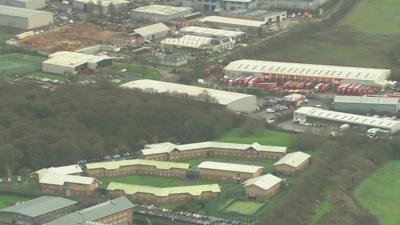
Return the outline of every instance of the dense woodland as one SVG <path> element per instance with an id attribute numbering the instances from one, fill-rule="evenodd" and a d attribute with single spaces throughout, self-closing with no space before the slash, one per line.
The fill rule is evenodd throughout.
<path id="1" fill-rule="evenodd" d="M 154 94 L 147 94 L 130 90 L 123 90 L 106 83 L 84 88 L 77 86 L 69 85 L 57 88 L 53 91 L 42 89 L 36 85 L 22 84 L 8 84 L 4 82 L 0 84 L 0 143 L 0 154 L 1 174 L 9 173 L 23 167 L 34 169 L 50 166 L 63 165 L 75 162 L 80 159 L 90 159 L 110 153 L 129 152 L 137 150 L 145 144 L 166 141 L 181 143 L 213 139 L 240 122 L 237 116 L 214 104 L 196 101 L 186 98 L 177 98 Z"/>

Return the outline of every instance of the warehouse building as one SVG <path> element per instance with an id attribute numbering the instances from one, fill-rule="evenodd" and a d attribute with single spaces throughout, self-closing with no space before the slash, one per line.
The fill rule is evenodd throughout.
<path id="1" fill-rule="evenodd" d="M 59 174 L 55 173 L 47 173 L 39 179 L 39 183 L 41 191 L 45 193 L 57 195 L 73 196 L 78 197 L 87 197 L 91 195 L 95 192 L 98 187 L 98 182 L 95 178 L 91 177 L 80 176 L 72 175 Z"/>
<path id="2" fill-rule="evenodd" d="M 112 4 L 114 8 L 114 9 L 118 11 L 125 8 L 129 3 L 129 1 L 125 0 L 72 0 L 72 8 L 84 11 L 89 11 L 91 6 L 90 7 L 91 3 L 93 6 L 91 7 L 96 7 L 97 10 L 101 4 L 102 13 L 105 15 L 109 13 L 109 9 Z"/>
<path id="3" fill-rule="evenodd" d="M 166 22 L 175 19 L 180 19 L 187 15 L 191 14 L 193 9 L 189 7 L 179 7 L 151 4 L 153 5 L 143 6 L 132 10 L 131 14 L 134 20 L 149 22 L 155 23 L 158 22 Z"/>
<path id="4" fill-rule="evenodd" d="M 259 166 L 247 165 L 242 164 L 224 163 L 218 162 L 206 161 L 201 163 L 197 167 L 198 171 L 201 179 L 221 181 L 231 181 L 239 183 L 255 177 L 261 176 L 263 167 Z"/>
<path id="5" fill-rule="evenodd" d="M 142 80 L 133 81 L 125 84 L 121 85 L 122 88 L 139 89 L 145 91 L 163 93 L 176 93 L 193 97 L 196 100 L 204 101 L 205 99 L 209 99 L 208 97 L 214 98 L 216 103 L 224 106 L 233 111 L 238 112 L 250 113 L 255 111 L 257 106 L 256 103 L 256 96 L 238 93 L 205 88 L 199 87 L 166 82 L 144 79 Z"/>
<path id="6" fill-rule="evenodd" d="M 53 220 L 69 213 L 73 212 L 77 207 L 78 202 L 63 198 L 59 197 L 42 196 L 37 198 L 20 203 L 6 208 L 0 209 L 0 223 L 11 224 L 16 224 L 31 225 L 42 224 Z"/>
<path id="7" fill-rule="evenodd" d="M 23 8 L 28 9 L 41 9 L 46 7 L 46 1 L 44 0 L 0 0 L 0 5 L 5 5 L 13 7 Z"/>
<path id="8" fill-rule="evenodd" d="M 287 149 L 286 147 L 272 146 L 261 145 L 257 143 L 249 144 L 242 144 L 218 142 L 205 142 L 177 145 L 168 142 L 151 145 L 146 145 L 144 149 L 141 150 L 141 153 L 145 159 L 171 161 L 185 159 L 210 157 L 209 158 L 221 156 L 244 158 L 252 159 L 257 158 L 272 159 L 276 160 L 284 156 Z"/>
<path id="9" fill-rule="evenodd" d="M 295 175 L 299 172 L 304 170 L 308 167 L 310 163 L 311 155 L 299 151 L 297 152 L 290 153 L 286 155 L 277 162 L 274 165 L 274 172 L 279 174 L 286 175 Z"/>
<path id="10" fill-rule="evenodd" d="M 53 13 L 49 12 L 29 9 L 0 5 L 0 26 L 25 30 L 33 29 L 50 25 L 53 23 Z"/>
<path id="11" fill-rule="evenodd" d="M 57 167 L 44 168 L 36 171 L 31 174 L 31 177 L 36 180 L 38 180 L 44 175 L 48 173 L 52 173 L 68 175 L 80 175 L 83 171 L 81 167 L 77 164 L 74 164 L 72 165 Z"/>
<path id="12" fill-rule="evenodd" d="M 229 11 L 222 13 L 223 16 L 239 18 L 252 20 L 263 21 L 269 24 L 279 23 L 285 21 L 287 18 L 287 12 L 285 11 L 273 11 L 258 9 L 237 9 L 239 10 Z"/>
<path id="13" fill-rule="evenodd" d="M 342 96 L 338 95 L 334 97 L 333 107 L 335 110 L 340 111 L 352 113 L 369 114 L 376 114 L 376 113 L 380 114 L 391 115 L 398 115 L 400 107 L 399 98 L 382 97 L 372 96 Z"/>
<path id="14" fill-rule="evenodd" d="M 162 23 L 158 23 L 156 24 L 155 24 L 139 28 L 134 30 L 134 32 L 138 34 L 145 40 L 149 40 L 151 41 L 167 37 L 169 34 L 170 36 L 171 31 L 169 27 Z"/>
<path id="15" fill-rule="evenodd" d="M 251 199 L 263 200 L 268 199 L 272 197 L 277 193 L 279 192 L 281 187 L 282 179 L 271 174 L 267 174 L 258 177 L 252 178 L 244 182 L 243 183 L 243 184 L 247 197 Z"/>
<path id="16" fill-rule="evenodd" d="M 191 7 L 197 10 L 208 12 L 213 12 L 217 10 L 221 10 L 222 9 L 221 6 L 222 0 L 211 0 L 213 1 L 207 0 L 199 0 L 195 1 L 183 0 L 163 0 L 162 2 L 165 4 L 169 5 L 180 6 Z"/>
<path id="17" fill-rule="evenodd" d="M 311 107 L 302 107 L 294 112 L 293 122 L 305 123 L 307 121 L 332 122 L 342 124 L 346 124 L 363 129 L 374 128 L 378 128 L 387 131 L 391 134 L 394 134 L 400 131 L 400 121 L 390 119 L 386 118 L 379 118 L 339 112 L 327 110 Z"/>
<path id="18" fill-rule="evenodd" d="M 214 16 L 209 16 L 199 20 L 199 22 L 202 26 L 207 27 L 222 29 L 227 29 L 246 32 L 248 35 L 257 36 L 261 35 L 265 30 L 266 28 L 266 22 L 262 21 L 250 20 L 235 18 L 228 17 Z"/>
<path id="19" fill-rule="evenodd" d="M 43 225 L 129 225 L 133 224 L 133 209 L 134 205 L 127 198 L 123 197 L 118 197 L 120 198 L 113 199 L 85 209 L 77 211 L 57 219 Z"/>
<path id="20" fill-rule="evenodd" d="M 222 38 L 228 38 L 233 40 L 237 42 L 241 42 L 247 39 L 245 38 L 247 37 L 245 32 L 228 30 L 210 28 L 194 26 L 186 26 L 188 27 L 184 27 L 178 32 L 183 35 L 191 35 L 207 37 Z"/>
<path id="21" fill-rule="evenodd" d="M 235 42 L 227 38 L 221 39 L 208 37 L 188 35 L 183 36 L 178 38 L 167 38 L 161 41 L 161 45 L 163 48 L 176 49 L 203 50 L 207 50 L 216 51 L 220 52 L 227 49 L 233 49 L 235 45 Z"/>
<path id="22" fill-rule="evenodd" d="M 240 60 L 229 63 L 225 68 L 226 75 L 239 76 L 237 75 L 246 76 L 258 76 L 282 83 L 289 80 L 296 81 L 303 81 L 326 82 L 333 83 L 336 81 L 345 81 L 357 84 L 362 84 L 384 86 L 391 73 L 391 70 L 369 68 L 347 67 L 342 66 L 320 65 L 296 63 L 250 60 Z"/>
<path id="23" fill-rule="evenodd" d="M 258 1 L 256 0 L 223 0 L 225 8 L 225 10 L 230 11 L 241 9 L 252 9 L 257 8 L 258 4 Z"/>
<path id="24" fill-rule="evenodd" d="M 190 164 L 184 163 L 179 163 L 160 161 L 147 160 L 137 159 L 132 160 L 126 160 L 112 161 L 96 163 L 90 163 L 86 164 L 86 171 L 87 175 L 98 178 L 103 177 L 109 177 L 129 175 L 135 174 L 146 175 L 160 176 L 185 178 L 188 170 L 190 168 Z"/>
<path id="25" fill-rule="evenodd" d="M 60 74 L 66 74 L 73 75 L 78 74 L 84 72 L 92 72 L 104 68 L 112 66 L 113 62 L 113 58 L 106 56 L 99 56 L 81 53 L 65 51 L 61 51 L 49 55 L 49 59 L 42 63 L 42 71 L 51 73 Z"/>
<path id="26" fill-rule="evenodd" d="M 112 196 L 127 196 L 131 200 L 135 202 L 146 204 L 173 204 L 185 202 L 193 200 L 203 200 L 214 199 L 220 194 L 221 190 L 218 184 L 200 185 L 187 186 L 169 187 L 159 187 L 139 185 L 135 185 L 112 182 L 107 186 L 108 193 Z"/>

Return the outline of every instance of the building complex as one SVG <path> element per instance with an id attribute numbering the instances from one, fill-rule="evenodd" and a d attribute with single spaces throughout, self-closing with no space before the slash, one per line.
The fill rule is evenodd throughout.
<path id="1" fill-rule="evenodd" d="M 377 113 L 389 115 L 398 115 L 400 108 L 400 99 L 396 97 L 372 96 L 348 96 L 336 95 L 334 99 L 333 106 L 334 110 L 353 113 L 369 114 L 373 114 Z"/>
<path id="2" fill-rule="evenodd" d="M 110 7 L 114 7 L 115 12 L 117 12 L 125 8 L 129 3 L 129 1 L 125 0 L 73 0 L 72 3 L 72 7 L 75 9 L 86 11 L 93 10 L 89 8 L 92 7 L 96 7 L 98 10 L 101 6 L 102 13 L 101 11 L 102 14 L 106 14 L 110 13 Z"/>
<path id="3" fill-rule="evenodd" d="M 145 40 L 149 40 L 151 41 L 159 39 L 164 38 L 170 34 L 171 32 L 170 28 L 164 24 L 162 23 L 158 23 L 150 25 L 135 29 L 134 32 L 139 35 Z"/>
<path id="4" fill-rule="evenodd" d="M 221 29 L 229 29 L 237 31 L 241 31 L 245 32 L 249 35 L 254 36 L 258 36 L 262 34 L 265 30 L 266 28 L 266 22 L 262 21 L 244 19 L 228 17 L 216 16 L 209 16 L 199 20 L 199 22 L 202 26 L 207 27 Z"/>
<path id="5" fill-rule="evenodd" d="M 34 29 L 50 25 L 53 23 L 53 13 L 49 12 L 30 9 L 24 8 L 13 7 L 4 5 L 0 5 L 0 26 L 24 30 Z"/>
<path id="6" fill-rule="evenodd" d="M 186 26 L 188 27 L 183 27 L 179 32 L 184 35 L 191 35 L 209 37 L 228 38 L 238 42 L 244 41 L 246 38 L 246 33 L 241 31 L 237 31 L 220 29 L 209 28 L 205 27 L 193 26 Z"/>
<path id="7" fill-rule="evenodd" d="M 252 178 L 256 177 L 261 176 L 263 168 L 264 167 L 258 166 L 239 164 L 227 163 L 208 161 L 200 163 L 197 167 L 198 172 L 201 179 L 209 180 L 224 181 L 231 181 L 239 183 Z"/>

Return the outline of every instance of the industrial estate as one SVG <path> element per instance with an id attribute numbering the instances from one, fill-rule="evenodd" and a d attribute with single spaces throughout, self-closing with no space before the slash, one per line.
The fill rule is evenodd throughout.
<path id="1" fill-rule="evenodd" d="M 0 0 L 0 104 L 0 154 L 0 224 L 49 225 L 197 225 L 294 225 L 298 224 L 321 225 L 336 223 L 351 224 L 366 224 L 397 225 L 399 207 L 388 208 L 381 202 L 397 199 L 398 195 L 376 195 L 388 186 L 400 188 L 395 172 L 390 185 L 376 178 L 373 172 L 381 172 L 389 162 L 397 163 L 400 132 L 400 43 L 398 39 L 399 6 L 387 3 L 381 5 L 365 0 L 160 0 L 153 1 L 107 0 Z M 378 16 L 369 9 L 384 6 L 386 11 Z"/>

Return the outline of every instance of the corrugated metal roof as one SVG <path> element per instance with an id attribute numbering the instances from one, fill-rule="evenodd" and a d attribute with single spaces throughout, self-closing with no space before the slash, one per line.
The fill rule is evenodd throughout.
<path id="1" fill-rule="evenodd" d="M 39 183 L 42 184 L 62 185 L 64 185 L 64 183 L 72 183 L 88 185 L 91 184 L 96 181 L 96 179 L 92 177 L 79 176 L 75 175 L 70 175 L 51 173 L 46 173 L 39 179 Z"/>
<path id="2" fill-rule="evenodd" d="M 381 128 L 385 129 L 396 130 L 400 129 L 400 121 L 394 120 L 387 118 L 381 118 L 371 117 L 353 114 L 339 112 L 312 107 L 301 107 L 294 112 L 296 117 L 296 114 L 302 114 L 308 117 L 323 119 L 346 123 L 361 125 L 371 127 Z"/>
<path id="3" fill-rule="evenodd" d="M 50 58 L 43 62 L 45 64 L 50 64 L 68 67 L 74 67 L 87 63 L 96 63 L 100 61 L 113 58 L 106 56 L 100 56 L 82 53 L 66 51 L 60 51 L 47 56 Z"/>
<path id="4" fill-rule="evenodd" d="M 158 24 L 154 24 L 147 26 L 136 29 L 134 31 L 143 37 L 154 34 L 161 32 L 166 32 L 170 30 L 170 28 L 164 24 L 162 23 L 156 23 Z"/>
<path id="5" fill-rule="evenodd" d="M 137 12 L 144 13 L 160 15 L 172 15 L 177 13 L 181 13 L 187 11 L 189 11 L 190 14 L 192 10 L 192 8 L 188 7 L 179 7 L 163 5 L 152 4 L 152 5 L 145 6 L 139 7 L 131 11 L 134 13 Z"/>
<path id="6" fill-rule="evenodd" d="M 10 16 L 21 17 L 25 18 L 38 15 L 49 14 L 53 15 L 53 13 L 45 11 L 28 9 L 24 8 L 12 7 L 10 6 L 0 5 L 0 15 L 5 15 Z"/>
<path id="7" fill-rule="evenodd" d="M 263 168 L 264 167 L 258 166 L 249 165 L 239 164 L 227 163 L 208 161 L 207 161 L 200 163 L 197 167 L 200 169 L 207 169 L 218 170 L 235 172 L 254 173 Z"/>
<path id="8" fill-rule="evenodd" d="M 78 204 L 78 202 L 69 199 L 58 197 L 43 196 L 30 200 L 26 201 L 10 207 L 0 209 L 0 212 L 16 213 L 22 215 L 27 216 L 32 218 L 36 217 L 67 207 Z"/>
<path id="9" fill-rule="evenodd" d="M 125 194 L 132 195 L 138 193 L 144 193 L 153 194 L 158 197 L 165 197 L 170 195 L 187 193 L 193 196 L 198 196 L 205 192 L 221 193 L 221 190 L 218 184 L 200 185 L 185 186 L 169 187 L 159 187 L 140 185 L 135 185 L 112 182 L 108 185 L 107 190 L 111 191 L 114 190 L 120 190 L 125 192 Z"/>
<path id="10" fill-rule="evenodd" d="M 226 24 L 242 26 L 255 27 L 261 27 L 265 25 L 267 23 L 263 21 L 250 20 L 234 18 L 229 17 L 213 16 L 209 16 L 199 20 L 199 22 L 201 22 L 205 23 L 210 22 Z"/>
<path id="11" fill-rule="evenodd" d="M 386 69 L 364 68 L 339 66 L 296 63 L 250 60 L 238 60 L 230 63 L 225 67 L 225 71 L 255 73 L 267 73 L 300 76 L 319 77 L 323 77 L 337 79 L 357 80 L 372 81 L 376 83 L 379 83 L 389 78 L 391 71 Z"/>
<path id="12" fill-rule="evenodd" d="M 146 160 L 140 159 L 134 159 L 132 160 L 125 160 L 111 161 L 94 163 L 90 163 L 86 164 L 86 168 L 89 169 L 99 169 L 114 170 L 124 166 L 131 166 L 136 165 L 141 166 L 139 165 L 146 166 L 153 166 L 157 168 L 158 169 L 165 170 L 169 170 L 174 168 L 181 169 L 186 169 L 190 168 L 190 164 L 184 163 L 179 163 L 163 161 Z"/>
<path id="13" fill-rule="evenodd" d="M 211 47 L 210 45 L 213 39 L 214 38 L 189 35 L 184 35 L 184 36 L 177 38 L 167 38 L 161 41 L 162 46 L 163 45 L 167 45 L 183 47 L 190 48 L 196 48 L 194 49 L 202 48 Z"/>
<path id="14" fill-rule="evenodd" d="M 217 104 L 218 103 L 222 105 L 227 105 L 233 102 L 240 100 L 244 98 L 255 98 L 255 95 L 250 95 L 233 92 L 224 91 L 193 86 L 179 84 L 159 81 L 144 79 L 142 80 L 132 81 L 121 85 L 122 88 L 126 88 L 146 90 L 150 90 L 155 91 L 159 93 L 175 93 L 186 94 L 192 96 L 198 96 L 206 93 L 217 100 Z"/>
<path id="15" fill-rule="evenodd" d="M 265 175 L 253 178 L 250 179 L 244 182 L 243 183 L 244 187 L 248 187 L 249 186 L 254 185 L 265 190 L 268 190 L 278 184 L 282 182 L 282 179 L 271 174 L 267 174 Z"/>
<path id="16" fill-rule="evenodd" d="M 370 104 L 377 104 L 394 105 L 398 105 L 399 103 L 399 98 L 381 97 L 360 96 L 352 96 L 336 95 L 334 99 L 334 102 L 337 103 L 351 103 Z"/>
<path id="17" fill-rule="evenodd" d="M 117 213 L 134 207 L 134 205 L 125 197 L 120 197 L 85 209 L 67 215 L 59 218 L 51 222 L 44 224 L 47 225 L 74 225 L 91 224 L 95 224 L 92 222 L 107 216 L 112 215 Z"/>
<path id="18" fill-rule="evenodd" d="M 220 37 L 235 37 L 240 36 L 246 34 L 243 32 L 239 31 L 235 31 L 219 29 L 208 28 L 204 27 L 193 26 L 189 26 L 187 27 L 183 27 L 180 31 L 180 32 L 196 34 L 200 35 L 204 35 Z"/>
<path id="19" fill-rule="evenodd" d="M 296 152 L 290 153 L 287 154 L 274 164 L 274 166 L 281 165 L 288 165 L 293 167 L 297 167 L 298 166 L 305 161 L 311 157 L 312 156 L 308 154 L 300 151 Z"/>

